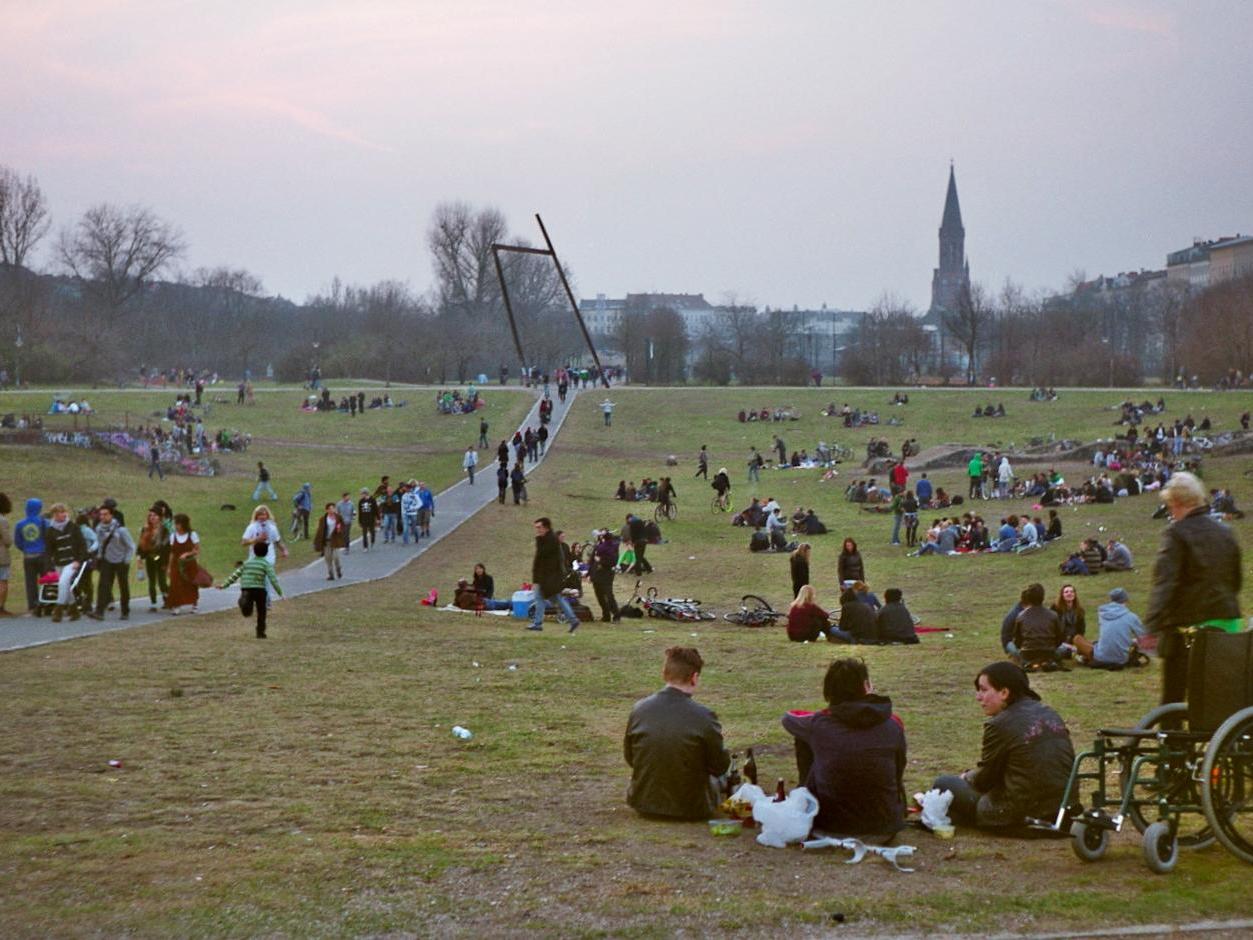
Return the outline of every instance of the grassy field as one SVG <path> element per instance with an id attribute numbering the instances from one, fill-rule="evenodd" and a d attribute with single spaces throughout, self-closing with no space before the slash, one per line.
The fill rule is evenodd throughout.
<path id="1" fill-rule="evenodd" d="M 699 698 L 719 712 L 731 748 L 755 747 L 763 778 L 795 777 L 790 745 L 778 722 L 785 709 L 819 705 L 821 676 L 836 648 L 786 643 L 781 631 L 639 620 L 530 635 L 515 620 L 440 613 L 415 605 L 427 587 L 445 590 L 482 560 L 504 594 L 529 576 L 532 518 L 545 513 L 578 539 L 600 524 L 620 525 L 626 508 L 610 498 L 618 480 L 662 475 L 673 452 L 681 516 L 649 554 L 661 592 L 694 596 L 722 612 L 751 590 L 782 606 L 789 591 L 786 557 L 748 555 L 746 533 L 710 512 L 708 484 L 690 479 L 701 442 L 732 472 L 736 505 L 748 501 L 743 460 L 780 428 L 790 450 L 836 439 L 860 452 L 869 431 L 844 432 L 816 412 L 832 399 L 903 415 L 904 427 L 878 429 L 893 441 L 993 443 L 1049 434 L 1084 439 L 1111 433 L 1117 392 L 1066 393 L 1056 404 L 1030 404 L 1022 391 L 999 391 L 1011 416 L 994 422 L 971 421 L 972 392 L 917 392 L 910 407 L 888 409 L 890 391 L 614 389 L 614 428 L 603 429 L 594 394 L 579 399 L 560 437 L 558 453 L 531 478 L 529 507 L 492 505 L 395 579 L 282 603 L 273 613 L 268 643 L 254 643 L 240 618 L 223 615 L 113 634 L 0 657 L 0 873 L 0 930 L 9 935 L 173 935 L 518 934 L 647 936 L 728 931 L 821 934 L 838 911 L 854 932 L 1082 928 L 1253 915 L 1248 867 L 1217 847 L 1186 855 L 1169 878 L 1147 874 L 1134 832 L 1118 836 L 1105 862 L 1084 866 L 1063 842 L 1012 842 L 962 831 L 952 843 L 910 832 L 903 840 L 919 846 L 917 874 L 899 875 L 872 859 L 846 868 L 840 855 L 810 855 L 710 837 L 704 825 L 642 822 L 625 806 L 621 735 L 632 702 L 658 688 L 662 650 L 676 643 L 697 645 L 708 662 Z M 901 587 L 913 613 L 954 633 L 928 635 L 920 647 L 860 649 L 880 690 L 892 696 L 908 730 L 910 792 L 976 761 L 981 721 L 970 687 L 978 667 L 999 656 L 998 621 L 1026 583 L 1040 579 L 1054 596 L 1063 552 L 1088 532 L 1120 533 L 1136 555 L 1136 572 L 1080 581 L 1079 596 L 1091 612 L 1118 585 L 1142 613 L 1160 524 L 1147 496 L 1066 511 L 1064 544 L 1025 557 L 909 558 L 889 542 L 890 518 L 863 513 L 841 499 L 843 483 L 818 483 L 816 472 L 770 472 L 755 489 L 788 507 L 814 505 L 833 533 L 812 540 L 819 602 L 834 603 L 835 558 L 846 534 L 860 542 L 872 588 Z M 1115 674 L 1074 671 L 1033 680 L 1083 747 L 1100 725 L 1134 721 L 1156 701 L 1156 669 Z M 1187 409 L 1229 429 L 1248 402 L 1232 396 L 1167 394 L 1168 418 Z M 1241 505 L 1253 501 L 1246 456 L 1207 462 L 1207 481 L 1231 484 Z M 804 419 L 784 425 L 741 425 L 736 410 L 787 404 L 800 408 Z M 328 452 L 326 473 L 356 479 L 361 455 Z M 965 492 L 960 469 L 930 474 L 941 485 Z M 979 504 L 991 522 L 1022 504 Z M 318 417 L 292 414 L 286 440 Z M 1243 608 L 1253 614 L 1253 579 L 1246 577 Z M 468 743 L 451 737 L 454 723 L 474 730 Z M 1235 523 L 1246 547 L 1248 521 Z"/>
<path id="2" fill-rule="evenodd" d="M 355 418 L 337 413 L 305 413 L 298 409 L 305 393 L 298 388 L 258 393 L 255 406 L 236 406 L 231 390 L 206 392 L 205 432 L 212 437 L 222 427 L 252 434 L 252 445 L 245 453 L 219 454 L 220 476 L 205 478 L 168 474 L 165 481 L 147 478 L 147 467 L 138 459 L 64 447 L 0 447 L 0 488 L 20 508 L 29 495 L 78 507 L 96 505 L 108 495 L 117 499 L 134 534 L 153 500 L 164 497 L 178 512 L 187 512 L 201 537 L 206 566 L 214 573 L 225 572 L 240 557 L 239 536 L 249 519 L 259 460 L 267 464 L 279 499 L 268 501 L 286 535 L 293 495 L 302 483 L 311 482 L 316 516 L 323 505 L 348 490 L 356 501 L 360 486 L 375 487 L 384 473 L 394 480 L 423 479 L 437 492 L 460 477 L 463 449 L 478 440 L 478 415 L 439 415 L 434 411 L 432 390 L 391 390 L 395 401 L 409 400 L 406 407 L 370 410 Z M 93 392 L 67 389 L 71 398 L 86 395 L 97 412 L 89 418 L 91 427 L 156 423 L 174 399 L 175 391 Z M 535 400 L 527 393 L 489 389 L 484 392 L 491 434 L 511 434 Z M 45 412 L 51 395 L 0 393 L 0 413 Z M 86 416 L 43 415 L 46 429 L 65 430 L 89 427 Z M 280 564 L 280 568 L 306 563 L 309 554 L 301 550 Z M 381 387 L 363 384 L 351 386 L 366 392 L 367 400 L 384 392 Z M 335 387 L 336 397 L 349 388 Z"/>

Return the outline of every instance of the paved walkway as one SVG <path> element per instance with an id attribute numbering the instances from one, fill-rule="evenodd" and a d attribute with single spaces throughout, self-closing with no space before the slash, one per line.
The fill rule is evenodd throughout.
<path id="1" fill-rule="evenodd" d="M 350 554 L 344 557 L 344 578 L 328 583 L 321 557 L 298 570 L 289 570 L 279 575 L 286 598 L 387 578 L 395 574 L 473 516 L 497 496 L 495 449 L 480 451 L 480 463 L 473 487 L 464 478 L 436 495 L 436 513 L 432 525 L 433 536 L 411 545 L 379 543 L 368 552 L 363 552 L 357 539 Z M 117 620 L 117 611 L 106 613 L 104 622 L 84 617 L 78 621 L 55 623 L 45 617 L 22 616 L 0 619 L 0 652 L 21 649 L 173 619 L 168 613 L 149 613 L 146 583 L 132 581 L 131 620 L 124 622 Z M 238 602 L 238 587 L 226 590 L 206 589 L 200 593 L 199 613 L 211 613 L 233 608 Z M 552 448 L 575 396 L 573 388 L 564 404 L 555 398 L 547 449 Z M 19 558 L 16 581 L 11 580 L 10 601 L 23 598 Z M 539 397 L 519 428 L 538 425 Z M 309 542 L 300 542 L 291 547 L 293 552 L 309 552 Z M 543 459 L 528 465 L 528 477 Z M 230 572 L 215 572 L 219 580 Z"/>

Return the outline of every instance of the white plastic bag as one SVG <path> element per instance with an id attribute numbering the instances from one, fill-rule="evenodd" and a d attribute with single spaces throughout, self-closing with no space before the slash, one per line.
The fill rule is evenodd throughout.
<path id="1" fill-rule="evenodd" d="M 948 790 L 938 790 L 933 788 L 925 793 L 915 794 L 915 799 L 922 808 L 920 820 L 924 826 L 934 831 L 941 830 L 951 830 L 953 826 L 948 814 L 953 798 L 953 793 Z"/>
<path id="2" fill-rule="evenodd" d="M 782 803 L 768 799 L 759 799 L 754 803 L 753 817 L 760 824 L 762 830 L 757 837 L 757 842 L 763 845 L 782 848 L 789 843 L 802 841 L 808 836 L 819 807 L 817 799 L 805 787 L 798 787 L 790 792 Z"/>

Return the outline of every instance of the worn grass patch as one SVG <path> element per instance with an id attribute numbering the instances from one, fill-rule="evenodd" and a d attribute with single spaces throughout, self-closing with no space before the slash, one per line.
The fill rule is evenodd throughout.
<path id="1" fill-rule="evenodd" d="M 816 705 L 832 647 L 786 643 L 781 631 L 642 620 L 529 635 L 512 619 L 446 614 L 415 605 L 430 586 L 444 590 L 484 560 L 503 594 L 529 576 L 530 519 L 545 513 L 577 538 L 600 524 L 620 524 L 626 508 L 609 498 L 618 479 L 665 474 L 664 455 L 676 452 L 681 517 L 649 553 L 661 592 L 691 595 L 722 611 L 750 590 L 783 605 L 789 588 L 785 557 L 748 555 L 745 533 L 709 512 L 707 484 L 689 479 L 700 442 L 733 471 L 736 504 L 747 500 L 741 459 L 749 442 L 765 449 L 775 426 L 741 426 L 733 416 L 741 405 L 798 402 L 810 416 L 782 431 L 790 449 L 833 437 L 815 407 L 841 392 L 615 390 L 615 427 L 604 430 L 593 394 L 578 400 L 551 460 L 531 479 L 529 507 L 490 506 L 395 578 L 284 602 L 275 608 L 267 643 L 252 642 L 248 623 L 223 613 L 0 656 L 0 930 L 9 935 L 344 935 L 414 933 L 670 936 L 677 931 L 823 934 L 840 912 L 853 932 L 1033 930 L 1251 915 L 1249 868 L 1218 848 L 1186 854 L 1169 878 L 1147 875 L 1134 832 L 1118 836 L 1105 862 L 1084 866 L 1061 842 L 1015 842 L 963 832 L 951 843 L 916 834 L 919 872 L 899 875 L 875 860 L 845 867 L 842 853 L 811 855 L 709 837 L 705 826 L 641 821 L 625 805 L 621 736 L 631 703 L 658 687 L 662 649 L 676 643 L 697 644 L 708 663 L 700 698 L 719 712 L 731 747 L 756 746 L 763 778 L 796 776 L 780 717 L 787 708 Z M 909 789 L 976 760 L 981 725 L 970 687 L 976 669 L 997 656 L 999 619 L 1025 584 L 1038 579 L 1055 595 L 1062 545 L 1029 557 L 911 558 L 887 545 L 890 519 L 859 512 L 812 472 L 764 474 L 758 493 L 817 508 L 834 533 L 813 540 L 820 601 L 833 601 L 835 556 L 846 533 L 860 541 L 873 588 L 900 586 L 913 612 L 955 634 L 926 636 L 921 647 L 862 650 L 880 690 L 892 695 L 909 733 Z M 1134 721 L 1156 701 L 1153 669 L 1114 674 L 1079 671 L 1038 677 L 1035 684 L 1085 745 L 1099 725 Z M 1137 558 L 1137 572 L 1082 580 L 1079 597 L 1093 609 L 1117 583 L 1142 612 L 1160 523 L 1145 497 L 1065 512 L 1065 545 L 1101 527 L 1124 534 Z M 1009 410 L 1038 416 L 1026 430 L 1068 436 L 1108 427 L 1110 393 L 1069 393 L 1053 406 L 1027 404 L 1024 392 L 1001 392 Z M 918 393 L 895 437 L 981 442 L 966 393 Z M 1209 463 L 1207 480 L 1234 485 L 1240 503 L 1253 500 L 1242 457 Z M 1216 424 L 1229 428 L 1244 405 L 1235 397 L 1166 395 L 1171 406 L 1207 402 Z M 326 461 L 347 482 L 366 476 L 357 456 Z M 987 503 L 979 506 L 988 517 L 1025 507 Z M 961 483 L 957 470 L 933 475 L 945 487 Z M 454 723 L 473 729 L 470 742 L 452 738 Z"/>

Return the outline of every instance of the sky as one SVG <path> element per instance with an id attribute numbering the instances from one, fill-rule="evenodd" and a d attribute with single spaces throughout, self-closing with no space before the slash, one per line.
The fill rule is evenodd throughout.
<path id="1" fill-rule="evenodd" d="M 926 309 L 950 159 L 956 168 L 972 277 L 995 291 L 1009 278 L 1031 291 L 1059 288 L 1078 270 L 1090 275 L 1164 266 L 1165 253 L 1204 237 L 1253 232 L 1253 85 L 1247 78 L 1253 2 L 1129 0 L 683 2 L 344 2 L 240 0 L 0 0 L 3 70 L 9 90 L 0 103 L 0 164 L 37 176 L 49 200 L 54 226 L 35 265 L 52 270 L 55 234 L 94 203 L 142 204 L 181 228 L 189 246 L 183 267 L 227 265 L 255 272 L 269 291 L 300 301 L 338 278 L 357 285 L 395 278 L 422 292 L 432 285 L 425 234 L 435 205 L 452 199 L 502 209 L 517 237 L 539 241 L 532 214 L 540 212 L 581 296 L 649 291 L 703 293 L 714 303 L 730 295 L 762 305 L 864 309 L 885 293 Z"/>

